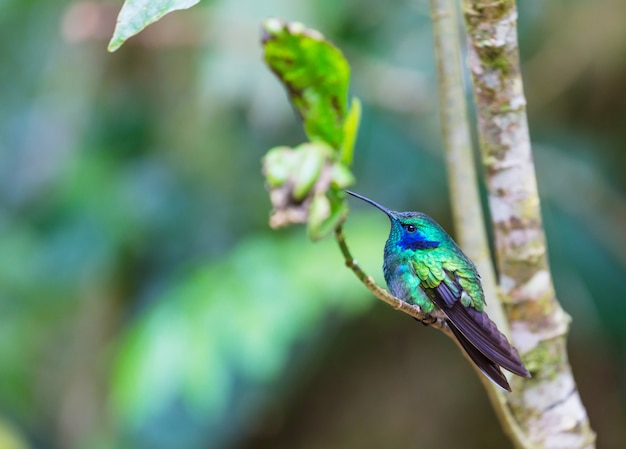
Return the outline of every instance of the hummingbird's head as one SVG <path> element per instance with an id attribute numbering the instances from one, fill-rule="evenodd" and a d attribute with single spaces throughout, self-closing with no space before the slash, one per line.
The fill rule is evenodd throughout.
<path id="1" fill-rule="evenodd" d="M 386 246 L 395 247 L 399 250 L 415 250 L 433 248 L 438 247 L 445 239 L 447 235 L 443 229 L 433 220 L 428 215 L 418 212 L 398 212 L 390 210 L 368 198 L 350 191 L 346 190 L 347 193 L 368 203 L 382 211 L 390 218 L 391 224 L 391 229 L 387 244 Z"/>

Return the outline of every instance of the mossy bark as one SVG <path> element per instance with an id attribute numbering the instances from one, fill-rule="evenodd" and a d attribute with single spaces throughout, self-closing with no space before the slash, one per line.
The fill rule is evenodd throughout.
<path id="1" fill-rule="evenodd" d="M 474 85 L 482 159 L 486 174 L 490 210 L 494 228 L 500 287 L 514 345 L 518 348 L 527 367 L 534 376 L 530 379 L 513 378 L 513 393 L 506 396 L 507 411 L 518 426 L 514 442 L 518 448 L 594 448 L 595 437 L 576 387 L 566 353 L 566 336 L 570 319 L 557 301 L 549 267 L 532 155 L 519 60 L 516 23 L 517 12 L 514 0 L 494 1 L 462 0 L 462 5 L 468 40 L 468 62 Z"/>

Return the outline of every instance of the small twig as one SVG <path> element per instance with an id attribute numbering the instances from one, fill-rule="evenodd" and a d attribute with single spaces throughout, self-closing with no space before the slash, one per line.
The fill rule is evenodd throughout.
<path id="1" fill-rule="evenodd" d="M 445 321 L 441 318 L 423 312 L 419 306 L 410 304 L 392 295 L 386 290 L 377 285 L 373 278 L 365 273 L 359 266 L 357 261 L 351 254 L 346 242 L 341 225 L 335 229 L 335 236 L 342 253 L 344 257 L 346 266 L 350 268 L 367 288 L 379 299 L 393 307 L 394 309 L 399 310 L 415 318 L 426 325 L 431 326 L 441 331 L 452 338 L 452 335 Z"/>

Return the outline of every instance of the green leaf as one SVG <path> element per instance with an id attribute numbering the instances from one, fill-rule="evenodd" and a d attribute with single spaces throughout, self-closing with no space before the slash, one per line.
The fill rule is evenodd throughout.
<path id="1" fill-rule="evenodd" d="M 294 180 L 294 184 L 292 196 L 296 201 L 302 201 L 309 193 L 318 181 L 325 162 L 329 155 L 330 151 L 326 145 L 311 143 L 309 144 L 303 144 L 298 147 L 297 151 L 301 156 L 298 165 L 295 169 L 293 174 Z"/>
<path id="2" fill-rule="evenodd" d="M 338 162 L 333 164 L 331 168 L 331 187 L 337 190 L 342 190 L 354 184 L 355 180 L 354 176 L 348 167 L 344 163 Z"/>
<path id="3" fill-rule="evenodd" d="M 201 0 L 126 0 L 119 14 L 114 34 L 108 46 L 108 51 L 113 52 L 119 48 L 126 40 L 141 31 L 150 24 L 155 22 L 168 13 L 177 10 L 186 9 L 198 3 Z"/>
<path id="4" fill-rule="evenodd" d="M 313 197 L 310 208 L 307 228 L 310 239 L 314 241 L 318 241 L 324 238 L 334 231 L 338 225 L 344 221 L 348 213 L 348 208 L 344 200 L 344 193 L 330 189 L 327 194 L 319 193 Z"/>
<path id="5" fill-rule="evenodd" d="M 350 171 L 344 164 L 332 160 L 333 149 L 323 142 L 317 141 L 302 144 L 293 149 L 288 147 L 276 147 L 268 151 L 263 160 L 263 172 L 266 178 L 266 185 L 270 192 L 270 197 L 274 209 L 270 218 L 270 226 L 275 228 L 294 223 L 314 223 L 312 229 L 318 230 L 317 224 L 329 218 L 331 207 L 324 195 L 332 190 L 341 190 L 354 183 L 354 178 Z M 315 205 L 314 219 L 309 218 L 309 208 L 313 209 Z"/>
<path id="6" fill-rule="evenodd" d="M 267 19 L 263 24 L 263 33 L 264 57 L 267 64 L 285 86 L 292 102 L 299 114 L 308 137 L 312 140 L 322 140 L 337 151 L 342 147 L 344 140 L 344 122 L 346 118 L 350 68 L 341 51 L 330 43 L 317 31 L 305 28 L 300 22 L 286 23 L 278 19 Z"/>
<path id="7" fill-rule="evenodd" d="M 340 159 L 345 165 L 350 166 L 352 163 L 354 147 L 357 137 L 361 114 L 361 104 L 359 98 L 353 98 L 350 110 L 344 124 L 344 138 L 341 149 L 341 154 Z"/>
<path id="8" fill-rule="evenodd" d="M 296 163 L 297 155 L 292 148 L 284 146 L 279 146 L 269 150 L 263 159 L 263 167 L 265 176 L 267 183 L 270 188 L 276 188 L 284 185 L 289 179 L 292 170 Z"/>
<path id="9" fill-rule="evenodd" d="M 28 449 L 29 446 L 27 445 L 22 436 L 14 426 L 8 422 L 3 419 L 0 422 L 0 447 L 4 449 Z"/>

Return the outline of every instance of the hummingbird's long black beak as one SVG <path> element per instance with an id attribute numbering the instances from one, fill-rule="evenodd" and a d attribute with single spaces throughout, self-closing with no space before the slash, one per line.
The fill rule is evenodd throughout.
<path id="1" fill-rule="evenodd" d="M 345 190 L 345 192 L 368 203 L 382 211 L 386 214 L 391 218 L 396 218 L 395 213 L 376 202 L 368 198 L 354 192 L 347 190 Z"/>

